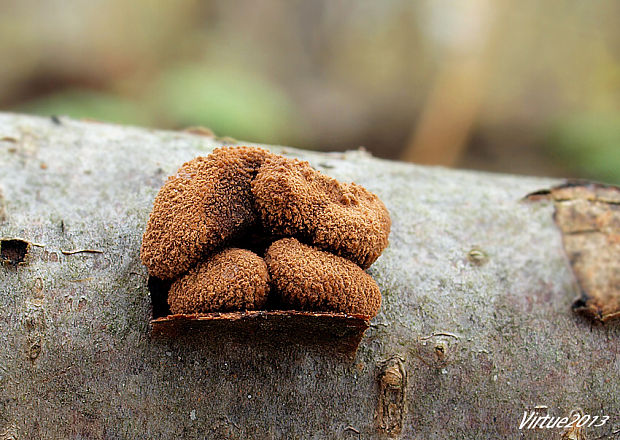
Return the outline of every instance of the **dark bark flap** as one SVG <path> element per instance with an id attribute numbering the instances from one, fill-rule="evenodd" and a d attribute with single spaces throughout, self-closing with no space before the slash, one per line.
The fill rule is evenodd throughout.
<path id="1" fill-rule="evenodd" d="M 210 339 L 223 335 L 243 338 L 254 337 L 263 341 L 269 341 L 277 343 L 298 343 L 332 348 L 336 351 L 348 354 L 355 353 L 365 331 L 369 326 L 369 320 L 366 316 L 324 312 L 288 311 L 278 310 L 274 311 L 252 311 L 187 315 L 179 314 L 152 319 L 152 336 L 157 337 L 174 337 L 190 332 L 208 332 Z"/>

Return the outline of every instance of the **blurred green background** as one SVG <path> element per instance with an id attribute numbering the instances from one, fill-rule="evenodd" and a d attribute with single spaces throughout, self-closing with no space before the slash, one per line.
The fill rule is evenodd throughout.
<path id="1" fill-rule="evenodd" d="M 173 129 L 199 125 L 211 128 L 219 136 L 323 150 L 343 150 L 363 146 L 377 156 L 421 163 L 516 173 L 588 178 L 620 184 L 620 2 L 614 0 L 584 1 L 432 0 L 322 0 L 158 1 L 136 0 L 0 0 L 0 110 L 49 115 L 61 115 Z"/>

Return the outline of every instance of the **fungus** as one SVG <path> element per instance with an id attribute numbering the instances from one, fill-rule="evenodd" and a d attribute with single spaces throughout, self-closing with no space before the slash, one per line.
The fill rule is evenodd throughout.
<path id="1" fill-rule="evenodd" d="M 257 221 L 257 216 L 253 208 L 253 197 L 251 191 L 251 182 L 260 166 L 270 153 L 263 149 L 247 147 L 217 148 L 209 157 L 198 157 L 184 164 L 175 175 L 171 176 L 160 190 L 155 200 L 143 238 L 141 252 L 141 259 L 151 275 L 163 279 L 173 279 L 185 273 L 203 257 L 215 251 L 231 239 L 240 234 Z"/>
<path id="2" fill-rule="evenodd" d="M 210 155 L 187 162 L 160 188 L 143 237 L 141 258 L 153 280 L 157 280 L 164 292 L 158 298 L 169 305 L 169 312 L 177 316 L 216 312 L 256 310 L 276 305 L 299 311 L 341 313 L 364 319 L 375 317 L 381 305 L 381 294 L 376 283 L 364 270 L 375 261 L 387 245 L 391 222 L 388 211 L 378 197 L 357 184 L 344 184 L 311 168 L 309 163 L 277 156 L 259 148 L 231 147 L 217 149 Z M 273 303 L 266 304 L 271 289 Z M 265 260 L 249 249 L 265 255 Z"/>
<path id="3" fill-rule="evenodd" d="M 387 245 L 391 222 L 387 209 L 378 197 L 355 183 L 346 184 L 324 175 L 310 167 L 309 163 L 278 156 L 272 156 L 264 162 L 252 183 L 252 190 L 263 224 L 274 233 L 283 236 L 293 236 L 305 242 L 309 242 L 317 247 L 353 261 L 364 269 L 368 268 L 379 256 Z"/>
<path id="4" fill-rule="evenodd" d="M 293 238 L 284 238 L 273 243 L 266 252 L 265 260 L 272 280 L 272 286 L 282 303 L 294 309 L 307 310 L 330 311 L 374 317 L 378 312 L 381 302 L 381 294 L 375 281 L 357 265 L 346 259 L 301 243 Z"/>
<path id="5" fill-rule="evenodd" d="M 187 314 L 220 311 L 249 310 L 257 310 L 264 306 L 269 292 L 269 276 L 266 264 L 262 258 L 250 251 L 237 248 L 229 248 L 196 265 L 185 275 L 173 283 L 168 294 L 168 303 L 173 314 Z"/>

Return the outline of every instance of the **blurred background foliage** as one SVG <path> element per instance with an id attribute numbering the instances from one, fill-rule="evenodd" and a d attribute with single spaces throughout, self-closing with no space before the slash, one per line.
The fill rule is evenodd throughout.
<path id="1" fill-rule="evenodd" d="M 245 140 L 326 150 L 342 150 L 364 146 L 377 156 L 408 161 L 505 172 L 589 178 L 620 184 L 620 2 L 615 0 L 583 1 L 435 0 L 314 0 L 164 1 L 142 0 L 0 0 L 0 110 L 75 117 L 174 129 L 199 125 L 211 128 L 216 134 Z"/>

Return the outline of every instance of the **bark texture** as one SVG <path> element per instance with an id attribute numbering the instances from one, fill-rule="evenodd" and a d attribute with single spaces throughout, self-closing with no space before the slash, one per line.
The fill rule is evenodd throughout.
<path id="1" fill-rule="evenodd" d="M 586 439 L 610 434 L 620 426 L 620 329 L 617 322 L 597 323 L 575 314 L 570 307 L 579 292 L 555 222 L 553 200 L 523 201 L 525 195 L 560 183 L 552 180 L 429 168 L 375 159 L 360 150 L 332 155 L 270 146 L 272 151 L 309 161 L 314 168 L 343 181 L 359 183 L 378 195 L 390 211 L 393 223 L 389 247 L 369 270 L 384 294 L 381 310 L 367 330 L 353 358 L 332 349 L 337 340 L 291 342 L 268 331 L 237 333 L 234 324 L 217 333 L 187 330 L 171 337 L 150 335 L 151 305 L 146 271 L 138 259 L 142 234 L 158 188 L 182 163 L 223 144 L 215 138 L 94 123 L 0 114 L 0 238 L 3 244 L 0 283 L 0 439 L 66 438 L 70 439 L 219 438 L 346 439 L 395 437 L 412 439 L 559 438 L 561 430 L 518 431 L 524 411 L 543 404 L 551 415 L 567 415 L 578 407 L 586 414 L 612 417 L 603 427 L 585 429 Z"/>

